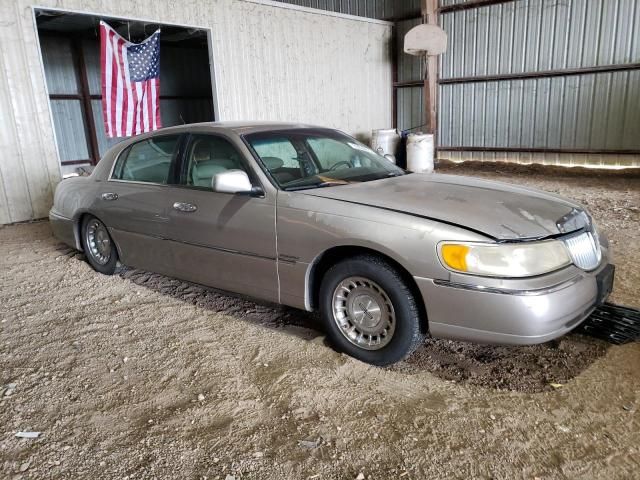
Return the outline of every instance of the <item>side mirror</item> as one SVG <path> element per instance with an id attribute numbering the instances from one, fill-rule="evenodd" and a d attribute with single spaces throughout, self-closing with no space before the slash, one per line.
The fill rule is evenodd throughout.
<path id="1" fill-rule="evenodd" d="M 246 172 L 242 170 L 229 170 L 216 174 L 212 178 L 212 187 L 213 191 L 221 193 L 240 194 L 249 194 L 254 195 L 258 193 L 262 190 L 257 187 L 253 187 L 249 178 Z"/>

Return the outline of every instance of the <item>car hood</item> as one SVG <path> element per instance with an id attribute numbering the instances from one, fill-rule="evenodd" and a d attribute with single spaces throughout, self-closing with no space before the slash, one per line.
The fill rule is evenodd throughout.
<path id="1" fill-rule="evenodd" d="M 381 208 L 432 219 L 463 227 L 500 240 L 538 239 L 565 233 L 583 228 L 590 220 L 579 205 L 556 195 L 504 183 L 454 175 L 434 174 L 410 174 L 402 176 L 373 181 L 301 191 L 303 194 Z"/>

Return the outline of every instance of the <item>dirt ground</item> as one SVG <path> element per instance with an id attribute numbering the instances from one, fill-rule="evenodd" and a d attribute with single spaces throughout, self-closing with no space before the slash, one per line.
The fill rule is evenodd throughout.
<path id="1" fill-rule="evenodd" d="M 94 273 L 78 254 L 53 239 L 47 222 L 0 227 L 0 478 L 61 478 L 356 479 L 476 478 L 636 478 L 640 477 L 640 343 L 618 346 L 575 334 L 545 345 L 519 348 L 480 346 L 456 342 L 430 340 L 409 360 L 389 369 L 371 367 L 327 348 L 311 314 L 234 297 L 154 274 L 129 269 L 111 278 Z M 617 276 L 612 301 L 640 308 L 640 176 L 481 164 L 439 167 L 442 172 L 479 176 L 532 186 L 573 197 L 590 209 L 602 230 L 608 234 L 616 254 Z M 41 431 L 38 439 L 15 438 L 17 431 Z"/>

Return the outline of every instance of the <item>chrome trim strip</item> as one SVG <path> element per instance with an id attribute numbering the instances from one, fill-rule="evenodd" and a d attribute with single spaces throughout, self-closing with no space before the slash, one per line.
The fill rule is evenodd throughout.
<path id="1" fill-rule="evenodd" d="M 177 243 L 209 249 L 226 253 L 241 255 L 273 261 L 275 261 L 276 257 L 265 256 L 251 252 L 233 250 L 222 247 L 219 247 L 192 242 L 182 241 L 169 238 L 164 239 Z"/>
<path id="2" fill-rule="evenodd" d="M 111 182 L 130 184 L 146 185 L 151 186 L 158 186 L 162 187 L 173 186 L 173 185 L 157 183 L 127 180 L 115 179 L 109 179 L 106 181 Z"/>
<path id="3" fill-rule="evenodd" d="M 271 257 L 258 254 L 252 252 L 240 251 L 225 248 L 221 247 L 217 247 L 193 242 L 182 241 L 144 233 L 134 232 L 128 230 L 118 229 L 111 229 L 113 230 L 136 235 L 141 235 L 146 236 L 160 240 L 169 241 L 186 245 L 194 246 L 202 248 L 205 248 L 222 252 L 247 256 L 268 260 L 275 261 L 277 257 Z"/>
<path id="4" fill-rule="evenodd" d="M 434 284 L 440 286 L 490 293 L 511 295 L 524 296 L 536 296 L 550 294 L 569 287 L 577 283 L 583 279 L 582 275 L 577 275 L 571 279 L 549 287 L 545 287 L 538 289 L 526 290 L 514 289 L 510 289 L 498 287 L 491 287 L 479 285 L 467 284 L 437 279 L 433 280 Z"/>

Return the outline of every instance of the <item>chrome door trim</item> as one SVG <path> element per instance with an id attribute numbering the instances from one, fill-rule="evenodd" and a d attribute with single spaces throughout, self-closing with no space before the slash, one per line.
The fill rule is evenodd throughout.
<path id="1" fill-rule="evenodd" d="M 265 260 L 276 261 L 276 257 L 266 256 L 251 252 L 241 251 L 208 245 L 202 244 L 195 242 L 189 242 L 171 239 L 169 237 L 167 240 L 186 245 L 199 247 L 217 251 L 221 252 L 263 259 Z"/>
<path id="2" fill-rule="evenodd" d="M 241 251 L 219 247 L 202 244 L 195 242 L 187 242 L 170 238 L 147 234 L 141 234 L 138 232 L 133 232 L 128 230 L 113 228 L 113 230 L 120 231 L 126 233 L 134 234 L 139 235 L 145 235 L 154 238 L 167 241 L 171 241 L 177 243 L 209 249 L 227 253 L 240 255 L 263 259 L 265 260 L 276 261 L 276 256 L 266 256 L 251 252 L 245 251 Z"/>
<path id="3" fill-rule="evenodd" d="M 150 182 L 146 182 L 130 180 L 113 179 L 109 179 L 108 182 L 112 182 L 130 184 L 136 184 L 143 185 L 156 186 L 165 187 L 169 186 L 173 186 L 175 185 Z"/>

